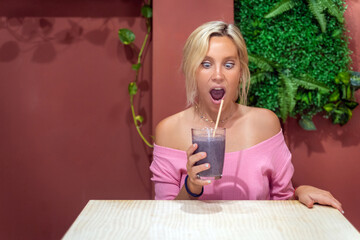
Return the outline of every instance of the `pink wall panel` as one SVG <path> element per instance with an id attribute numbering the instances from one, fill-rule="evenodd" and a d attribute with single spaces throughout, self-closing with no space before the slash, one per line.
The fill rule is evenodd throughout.
<path id="1" fill-rule="evenodd" d="M 153 23 L 154 29 L 153 48 L 153 93 L 152 97 L 153 105 L 153 129 L 160 120 L 185 108 L 186 104 L 184 78 L 180 69 L 182 50 L 187 38 L 194 29 L 207 21 L 222 20 L 229 22 L 233 22 L 233 1 L 227 0 L 224 1 L 212 0 L 193 1 L 189 0 L 180 1 L 154 0 L 154 16 Z"/>

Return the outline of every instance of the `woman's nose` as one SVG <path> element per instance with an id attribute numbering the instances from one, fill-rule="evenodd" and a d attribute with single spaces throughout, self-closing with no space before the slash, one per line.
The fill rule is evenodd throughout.
<path id="1" fill-rule="evenodd" d="M 212 80 L 215 81 L 220 82 L 224 80 L 224 76 L 222 70 L 222 68 L 221 67 L 218 67 L 214 68 L 214 71 L 212 75 Z"/>

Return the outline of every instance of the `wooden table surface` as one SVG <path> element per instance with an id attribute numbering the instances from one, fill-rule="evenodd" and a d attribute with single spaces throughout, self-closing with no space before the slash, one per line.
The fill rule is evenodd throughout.
<path id="1" fill-rule="evenodd" d="M 353 240 L 360 239 L 360 234 L 339 211 L 330 207 L 317 205 L 310 210 L 297 201 L 174 201 L 136 200 L 90 200 L 62 239 L 198 239 L 303 239 L 349 239 Z"/>

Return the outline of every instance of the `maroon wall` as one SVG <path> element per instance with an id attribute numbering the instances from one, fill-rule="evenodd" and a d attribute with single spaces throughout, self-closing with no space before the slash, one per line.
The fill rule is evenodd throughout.
<path id="1" fill-rule="evenodd" d="M 124 27 L 133 29 L 136 35 L 135 50 L 139 50 L 146 31 L 145 21 L 139 16 L 141 1 L 87 1 L 85 7 L 83 1 L 62 1 L 60 5 L 56 5 L 56 1 L 10 1 L 0 2 L 0 181 L 0 239 L 59 239 L 66 231 L 89 199 L 151 199 L 151 191 L 149 167 L 149 156 L 136 132 L 131 119 L 127 86 L 134 78 L 134 73 L 131 69 L 131 65 L 136 59 L 130 48 L 120 44 L 117 35 L 118 29 Z M 136 108 L 146 115 L 145 135 L 149 136 L 151 132 L 151 48 L 145 54 L 146 62 L 140 86 L 143 90 L 140 98 L 136 98 Z"/>
<path id="2" fill-rule="evenodd" d="M 293 155 L 293 162 L 295 166 L 294 184 L 309 184 L 330 190 L 344 204 L 345 216 L 360 230 L 360 209 L 358 204 L 360 200 L 360 193 L 356 190 L 360 188 L 360 136 L 359 132 L 360 106 L 354 112 L 353 118 L 349 124 L 343 127 L 335 126 L 328 121 L 316 117 L 315 122 L 318 127 L 318 131 L 312 132 L 307 132 L 301 129 L 294 120 L 290 120 L 285 126 L 286 137 Z M 233 0 L 219 1 L 206 1 L 207 5 L 202 1 L 187 1 L 176 2 L 164 0 L 156 0 L 154 4 L 155 12 L 154 21 L 153 86 L 153 127 L 163 118 L 184 109 L 186 100 L 185 95 L 184 79 L 179 70 L 181 59 L 181 53 L 185 40 L 192 30 L 205 21 L 222 19 L 233 22 Z M 354 70 L 359 71 L 360 49 L 360 33 L 359 29 L 360 17 L 360 1 L 348 1 L 348 8 L 345 15 L 352 40 L 350 40 L 350 49 L 355 52 L 352 55 Z M 177 8 L 178 12 L 170 11 Z M 360 98 L 358 93 L 356 98 Z"/>
<path id="3" fill-rule="evenodd" d="M 134 72 L 129 68 L 136 57 L 129 48 L 121 45 L 117 38 L 117 29 L 124 27 L 132 28 L 137 36 L 135 50 L 139 49 L 145 33 L 144 21 L 139 15 L 141 0 L 128 0 L 86 1 L 74 0 L 68 1 L 22 0 L 15 1 L 5 0 L 0 2 L 0 193 L 0 239 L 58 239 L 64 234 L 89 199 L 151 199 L 150 173 L 148 169 L 149 151 L 141 142 L 131 121 L 127 86 L 134 76 Z M 188 34 L 197 26 L 206 21 L 221 19 L 233 22 L 233 0 L 180 1 L 154 0 L 154 20 L 153 57 L 151 47 L 145 54 L 145 67 L 140 85 L 143 94 L 135 99 L 137 108 L 145 117 L 144 130 L 146 136 L 151 135 L 151 126 L 155 126 L 162 118 L 183 109 L 185 105 L 185 92 L 183 78 L 179 71 L 182 47 Z M 320 131 L 306 134 L 292 120 L 285 126 L 296 169 L 295 183 L 308 183 L 329 189 L 343 202 L 347 217 L 360 229 L 358 203 L 359 173 L 359 138 L 357 133 L 360 116 L 358 108 L 350 124 L 341 128 L 321 119 L 315 119 Z M 359 33 L 358 29 L 360 7 L 358 1 L 350 1 L 346 16 L 353 39 L 349 45 L 353 50 L 354 68 L 359 72 Z"/>

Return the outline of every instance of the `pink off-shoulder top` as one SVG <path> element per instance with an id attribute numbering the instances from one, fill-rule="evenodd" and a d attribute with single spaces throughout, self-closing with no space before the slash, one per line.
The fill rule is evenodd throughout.
<path id="1" fill-rule="evenodd" d="M 223 175 L 221 179 L 214 181 L 209 185 L 204 186 L 204 194 L 198 199 L 205 200 L 282 200 L 289 199 L 293 194 L 294 190 L 291 181 L 294 170 L 291 160 L 291 154 L 284 140 L 282 132 L 282 131 L 272 137 L 249 148 L 234 152 L 225 153 Z M 178 194 L 184 183 L 185 178 L 187 174 L 186 166 L 187 160 L 186 152 L 179 150 L 160 146 L 155 144 L 153 152 L 153 161 L 150 168 L 153 175 L 151 179 L 154 183 L 156 200 L 170 200 L 175 198 Z"/>

